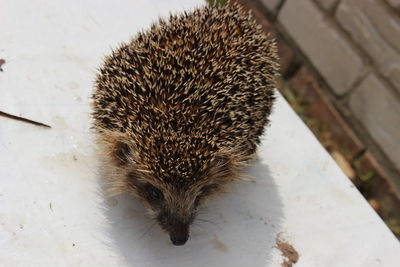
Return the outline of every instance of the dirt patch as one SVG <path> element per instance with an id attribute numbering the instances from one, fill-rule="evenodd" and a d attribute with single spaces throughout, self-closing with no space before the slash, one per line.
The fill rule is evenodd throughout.
<path id="1" fill-rule="evenodd" d="M 215 249 L 219 251 L 224 253 L 228 252 L 228 248 L 227 245 L 222 242 L 215 237 L 212 241 L 212 244 Z"/>
<path id="2" fill-rule="evenodd" d="M 2 67 L 3 63 L 4 65 L 6 61 L 4 59 L 0 59 L 0 71 L 3 71 Z"/>
<path id="3" fill-rule="evenodd" d="M 293 246 L 287 242 L 281 239 L 278 234 L 276 241 L 276 248 L 278 248 L 281 252 L 283 256 L 284 257 L 285 257 L 284 261 L 281 264 L 282 267 L 292 267 L 299 259 L 299 254 Z"/>

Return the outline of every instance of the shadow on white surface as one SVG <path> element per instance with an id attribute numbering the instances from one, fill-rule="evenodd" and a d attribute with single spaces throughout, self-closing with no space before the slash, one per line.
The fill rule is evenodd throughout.
<path id="1" fill-rule="evenodd" d="M 231 191 L 208 201 L 200 211 L 198 218 L 209 222 L 196 220 L 191 229 L 191 237 L 186 245 L 178 247 L 172 245 L 167 234 L 162 231 L 157 224 L 147 216 L 144 206 L 132 196 L 126 195 L 108 199 L 107 204 L 106 215 L 111 224 L 109 232 L 116 250 L 125 260 L 126 266 L 138 266 L 138 262 L 144 266 L 261 266 L 266 266 L 274 248 L 276 235 L 281 230 L 282 206 L 274 179 L 267 166 L 258 161 L 245 172 L 255 179 L 248 182 L 239 182 L 233 185 Z"/>

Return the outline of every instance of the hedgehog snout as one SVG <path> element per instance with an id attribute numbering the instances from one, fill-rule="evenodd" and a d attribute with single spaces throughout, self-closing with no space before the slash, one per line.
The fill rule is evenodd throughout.
<path id="1" fill-rule="evenodd" d="M 156 217 L 161 227 L 162 228 L 169 234 L 171 242 L 175 245 L 177 246 L 184 245 L 187 241 L 189 238 L 189 230 L 191 221 L 190 220 L 186 220 L 170 214 L 164 213 L 160 213 L 160 215 Z"/>
<path id="2" fill-rule="evenodd" d="M 171 229 L 171 230 L 169 233 L 170 239 L 173 244 L 177 246 L 184 245 L 187 241 L 189 237 L 189 224 L 180 223 L 176 223 Z"/>

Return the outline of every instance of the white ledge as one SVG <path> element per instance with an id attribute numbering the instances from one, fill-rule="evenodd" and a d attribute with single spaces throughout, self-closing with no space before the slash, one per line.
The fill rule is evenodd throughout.
<path id="1" fill-rule="evenodd" d="M 203 1 L 175 0 L 121 0 L 117 1 L 95 0 L 68 1 L 26 0 L 4 0 L 1 5 L 2 15 L 0 25 L 0 58 L 6 59 L 0 78 L 0 110 L 50 124 L 53 128 L 47 129 L 0 117 L 0 257 L 2 266 L 117 266 L 185 266 L 279 266 L 284 259 L 274 243 L 279 232 L 301 255 L 296 266 L 394 266 L 400 262 L 400 247 L 398 241 L 283 99 L 279 97 L 268 129 L 259 152 L 259 159 L 249 171 L 256 181 L 234 185 L 231 192 L 209 202 L 200 217 L 213 223 L 197 222 L 192 231 L 191 238 L 184 247 L 172 247 L 168 238 L 156 225 L 149 230 L 150 221 L 139 203 L 127 196 L 105 200 L 101 194 L 99 177 L 93 152 L 94 144 L 90 133 L 89 100 L 96 68 L 107 53 L 121 41 L 126 41 L 139 30 L 145 28 L 160 15 L 165 16 L 171 11 L 179 11 L 203 4 Z"/>

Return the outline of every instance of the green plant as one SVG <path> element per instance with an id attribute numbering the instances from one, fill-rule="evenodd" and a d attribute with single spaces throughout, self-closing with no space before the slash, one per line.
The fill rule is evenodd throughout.
<path id="1" fill-rule="evenodd" d="M 225 5 L 228 1 L 229 0 L 207 0 L 208 4 L 213 6 L 217 6 L 220 7 Z"/>

